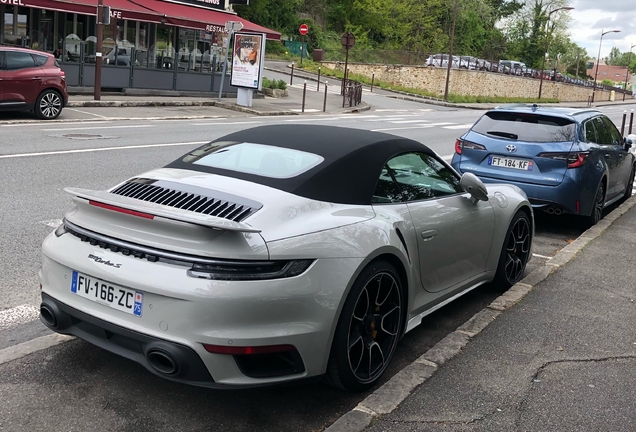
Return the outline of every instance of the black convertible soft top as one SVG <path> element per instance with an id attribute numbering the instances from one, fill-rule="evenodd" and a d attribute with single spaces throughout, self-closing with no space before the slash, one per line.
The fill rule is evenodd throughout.
<path id="1" fill-rule="evenodd" d="M 271 125 L 247 129 L 221 137 L 211 143 L 224 142 L 248 143 L 269 145 L 312 153 L 324 158 L 323 162 L 301 174 L 290 178 L 274 178 L 195 164 L 188 161 L 196 151 L 210 145 L 203 146 L 169 164 L 165 167 L 191 170 L 221 175 L 241 179 L 268 186 L 300 196 L 321 201 L 345 204 L 366 205 L 370 203 L 383 166 L 390 159 L 399 154 L 415 151 L 431 155 L 434 153 L 420 142 L 388 134 L 355 129 L 320 125 Z"/>

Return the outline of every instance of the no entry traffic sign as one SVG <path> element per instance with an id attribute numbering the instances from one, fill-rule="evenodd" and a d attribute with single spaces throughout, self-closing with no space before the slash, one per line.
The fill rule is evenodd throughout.
<path id="1" fill-rule="evenodd" d="M 299 29 L 300 34 L 304 36 L 305 35 L 308 33 L 308 26 L 306 24 L 302 24 Z"/>

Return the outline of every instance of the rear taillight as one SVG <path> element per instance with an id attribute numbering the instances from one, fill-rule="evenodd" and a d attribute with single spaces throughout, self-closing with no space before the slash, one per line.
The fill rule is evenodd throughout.
<path id="1" fill-rule="evenodd" d="M 537 155 L 538 157 L 547 158 L 555 160 L 561 160 L 567 162 L 569 168 L 576 168 L 581 166 L 585 164 L 589 157 L 589 153 L 585 152 L 580 152 L 564 153 L 566 152 L 556 153 L 550 152 L 548 153 L 541 153 Z"/>
<path id="2" fill-rule="evenodd" d="M 457 138 L 455 145 L 455 150 L 457 154 L 462 154 L 462 150 L 466 149 L 481 150 L 486 150 L 486 147 L 469 141 L 458 139 Z"/>

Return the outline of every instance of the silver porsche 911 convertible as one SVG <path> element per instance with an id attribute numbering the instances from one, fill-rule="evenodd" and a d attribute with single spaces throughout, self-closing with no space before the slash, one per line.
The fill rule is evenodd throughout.
<path id="1" fill-rule="evenodd" d="M 531 254 L 534 226 L 533 211 L 523 192 L 515 186 L 492 184 L 487 187 L 470 172 L 460 177 L 448 164 L 420 142 L 387 134 L 327 126 L 273 125 L 235 132 L 192 151 L 163 168 L 141 174 L 105 191 L 67 188 L 75 203 L 60 227 L 43 242 L 41 321 L 54 331 L 75 336 L 137 362 L 156 375 L 179 382 L 217 388 L 261 386 L 323 375 L 330 384 L 354 391 L 367 389 L 379 379 L 393 356 L 399 338 L 419 324 L 424 316 L 488 281 L 507 288 L 521 279 Z"/>

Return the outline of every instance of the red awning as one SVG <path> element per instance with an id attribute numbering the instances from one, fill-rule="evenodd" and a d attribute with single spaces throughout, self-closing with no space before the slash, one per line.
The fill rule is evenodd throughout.
<path id="1" fill-rule="evenodd" d="M 86 15 L 91 15 L 95 16 L 97 11 L 97 1 L 89 0 L 70 0 L 66 1 L 62 0 L 21 0 L 20 5 L 53 11 L 76 13 Z"/>
<path id="2" fill-rule="evenodd" d="M 144 0 L 135 0 L 135 3 L 146 8 L 153 10 L 166 17 L 166 23 L 177 26 L 216 32 L 225 32 L 225 21 L 241 21 L 244 26 L 243 31 L 248 31 L 261 33 L 265 33 L 267 39 L 276 40 L 280 40 L 281 34 L 273 30 L 268 29 L 241 18 L 234 14 L 217 10 L 207 9 L 162 1 Z"/>
<path id="3" fill-rule="evenodd" d="M 136 1 L 134 3 L 128 0 L 103 0 L 104 6 L 111 6 L 111 19 L 120 19 L 142 21 L 146 22 L 161 23 L 162 14 L 154 10 L 144 6 Z M 97 6 L 97 0 L 83 0 L 86 1 L 93 1 Z"/>

